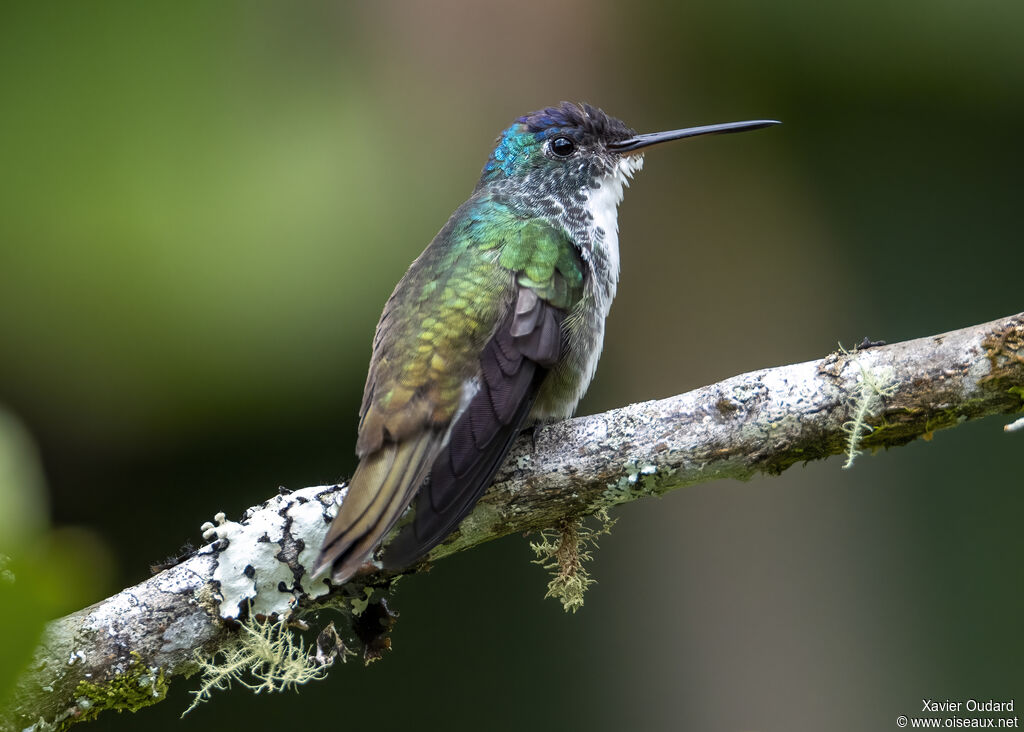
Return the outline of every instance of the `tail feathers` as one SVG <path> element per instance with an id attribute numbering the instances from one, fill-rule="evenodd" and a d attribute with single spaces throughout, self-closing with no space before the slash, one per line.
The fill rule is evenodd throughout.
<path id="1" fill-rule="evenodd" d="M 427 431 L 420 435 L 397 443 L 388 443 L 361 461 L 349 484 L 347 493 L 329 529 L 317 563 L 318 571 L 329 565 L 333 565 L 332 578 L 335 583 L 344 583 L 364 564 L 369 560 L 375 548 L 397 521 L 410 502 L 426 476 L 441 442 L 440 435 L 433 431 Z"/>

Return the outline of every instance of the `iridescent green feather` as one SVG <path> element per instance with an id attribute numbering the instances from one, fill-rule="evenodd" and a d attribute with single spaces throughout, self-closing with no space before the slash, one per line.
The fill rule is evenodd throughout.
<path id="1" fill-rule="evenodd" d="M 400 440 L 427 426 L 441 427 L 448 424 L 459 406 L 464 383 L 477 375 L 479 355 L 512 304 L 517 284 L 534 289 L 540 297 L 568 312 L 583 297 L 583 265 L 568 235 L 544 220 L 523 218 L 502 202 L 483 195 L 464 204 L 410 268 L 390 300 L 379 325 L 363 404 L 358 453 L 362 456 L 379 448 L 385 439 Z"/>

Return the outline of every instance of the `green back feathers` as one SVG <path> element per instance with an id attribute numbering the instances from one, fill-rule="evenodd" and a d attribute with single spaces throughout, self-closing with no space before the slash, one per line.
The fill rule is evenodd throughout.
<path id="1" fill-rule="evenodd" d="M 581 299 L 583 288 L 583 264 L 567 235 L 544 220 L 523 218 L 502 203 L 486 196 L 464 203 L 407 272 L 392 295 L 378 326 L 363 402 L 357 454 L 361 457 L 380 448 L 385 440 L 402 440 L 427 425 L 437 427 L 448 424 L 459 407 L 464 382 L 477 374 L 479 355 L 513 303 L 517 286 L 527 286 L 555 307 L 568 311 Z"/>
<path id="2" fill-rule="evenodd" d="M 503 267 L 518 273 L 517 280 L 519 285 L 533 289 L 540 298 L 563 310 L 569 310 L 579 299 L 582 293 L 583 275 L 582 264 L 576 251 L 565 235 L 555 231 L 549 224 L 541 220 L 532 219 L 526 221 L 507 239 L 499 257 L 499 263 Z"/>

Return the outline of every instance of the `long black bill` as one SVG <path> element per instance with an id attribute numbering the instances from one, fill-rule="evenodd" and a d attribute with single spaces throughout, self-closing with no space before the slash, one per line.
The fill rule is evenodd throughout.
<path id="1" fill-rule="evenodd" d="M 701 126 L 662 132 L 640 134 L 624 140 L 612 142 L 607 145 L 608 149 L 621 153 L 631 153 L 649 146 L 678 139 L 703 135 L 733 133 L 764 128 L 782 123 L 775 120 L 754 120 Z"/>

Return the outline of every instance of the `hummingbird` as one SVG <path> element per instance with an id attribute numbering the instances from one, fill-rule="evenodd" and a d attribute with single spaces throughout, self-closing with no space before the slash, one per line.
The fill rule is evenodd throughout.
<path id="1" fill-rule="evenodd" d="M 387 302 L 376 329 L 360 413 L 356 452 L 360 460 L 321 549 L 315 574 L 332 567 L 332 581 L 343 584 L 366 564 L 412 503 L 415 509 L 383 549 L 378 565 L 387 570 L 407 569 L 456 529 L 486 490 L 521 429 L 571 416 L 595 374 L 603 342 L 605 321 L 617 288 L 620 271 L 617 208 L 631 177 L 642 168 L 644 150 L 653 145 L 688 137 L 752 130 L 778 124 L 775 120 L 745 121 L 642 134 L 590 104 L 561 103 L 520 117 L 499 136 L 471 196 L 456 211 L 404 275 Z"/>

